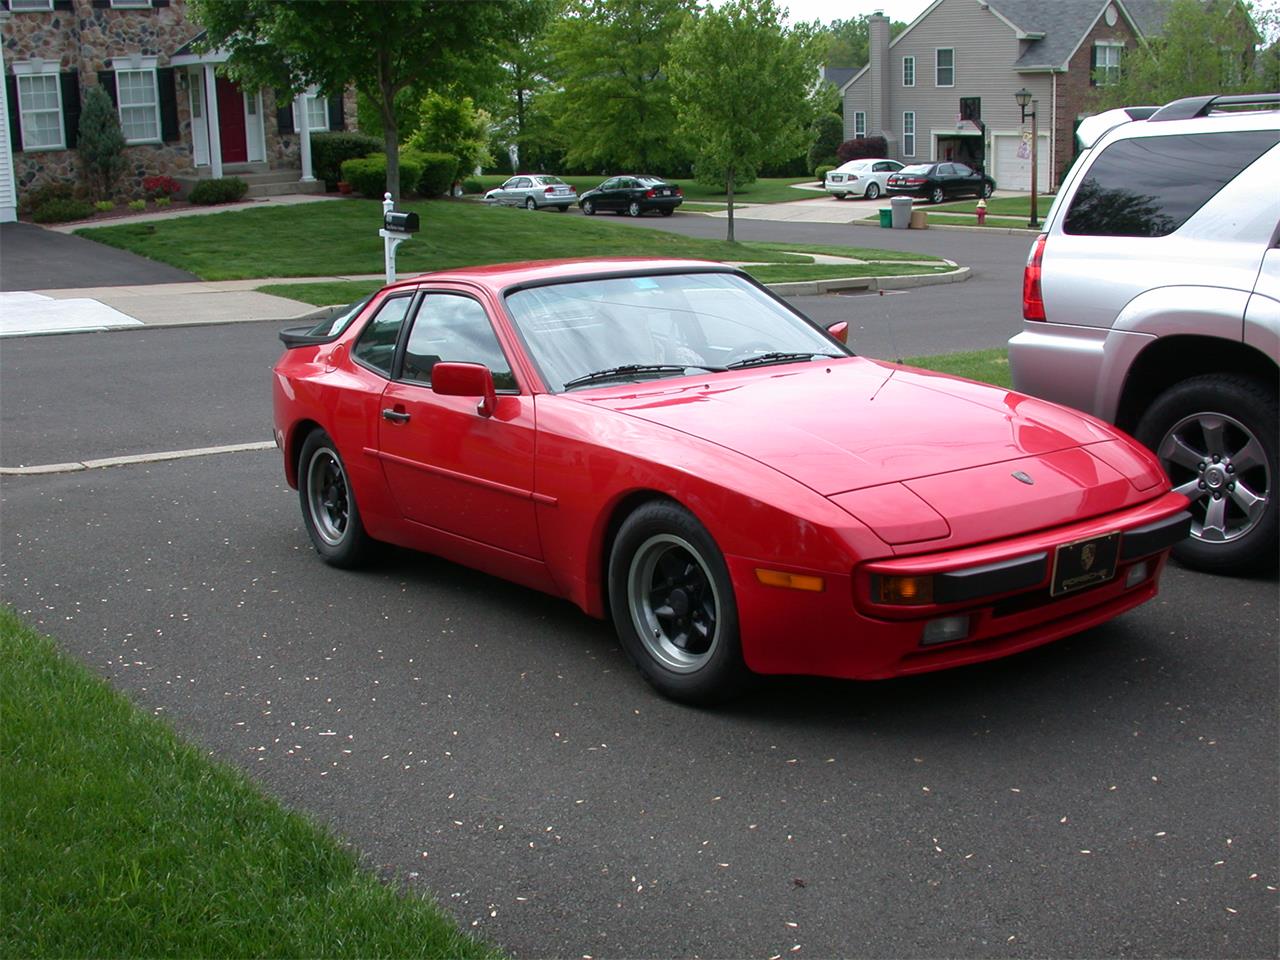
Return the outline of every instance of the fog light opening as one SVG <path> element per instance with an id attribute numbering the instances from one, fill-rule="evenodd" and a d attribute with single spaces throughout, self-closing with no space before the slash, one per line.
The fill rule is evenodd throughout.
<path id="1" fill-rule="evenodd" d="M 969 632 L 970 619 L 968 615 L 959 615 L 935 619 L 925 624 L 921 641 L 922 646 L 935 645 L 965 639 Z"/>
<path id="2" fill-rule="evenodd" d="M 1131 566 L 1128 570 L 1126 574 L 1125 584 L 1126 588 L 1131 588 L 1143 582 L 1148 578 L 1150 571 L 1148 562 L 1144 560 Z"/>

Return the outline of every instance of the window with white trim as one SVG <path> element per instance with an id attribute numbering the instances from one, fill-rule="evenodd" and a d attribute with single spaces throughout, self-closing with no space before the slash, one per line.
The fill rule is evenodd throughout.
<path id="1" fill-rule="evenodd" d="M 305 98 L 308 129 L 313 132 L 318 131 L 327 131 L 329 127 L 328 103 L 324 96 L 309 94 Z"/>
<path id="2" fill-rule="evenodd" d="M 854 138 L 862 138 L 866 136 L 866 113 L 862 111 L 855 111 L 854 120 Z"/>
<path id="3" fill-rule="evenodd" d="M 908 56 L 903 58 L 902 65 L 902 82 L 904 87 L 915 87 L 915 56 Z"/>
<path id="4" fill-rule="evenodd" d="M 1100 86 L 1112 85 L 1118 82 L 1120 78 L 1120 69 L 1123 44 L 1117 43 L 1099 42 L 1094 44 L 1094 67 L 1092 77 L 1093 85 Z"/>
<path id="5" fill-rule="evenodd" d="M 110 0 L 110 4 L 111 8 L 150 8 L 152 4 L 151 0 Z"/>
<path id="6" fill-rule="evenodd" d="M 21 73 L 16 76 L 20 119 L 21 136 L 23 150 L 56 149 L 65 149 L 65 144 L 60 79 L 57 69 L 58 63 L 50 63 L 51 72 Z"/>
<path id="7" fill-rule="evenodd" d="M 903 156 L 913 158 L 916 154 L 916 115 L 914 111 L 909 111 L 903 113 Z"/>
<path id="8" fill-rule="evenodd" d="M 26 12 L 47 11 L 52 10 L 52 0 L 10 0 L 9 6 L 10 12 Z"/>
<path id="9" fill-rule="evenodd" d="M 118 69 L 116 75 L 118 111 L 123 135 L 127 144 L 158 142 L 161 137 L 156 71 L 153 67 L 141 69 Z"/>
<path id="10" fill-rule="evenodd" d="M 943 87 L 950 87 L 955 85 L 955 57 L 953 48 L 939 48 L 935 50 L 936 86 Z"/>

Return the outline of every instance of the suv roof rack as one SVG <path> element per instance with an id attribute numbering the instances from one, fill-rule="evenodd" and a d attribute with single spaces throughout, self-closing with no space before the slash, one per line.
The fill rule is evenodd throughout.
<path id="1" fill-rule="evenodd" d="M 1272 105 L 1280 107 L 1280 92 L 1266 94 L 1218 95 L 1201 96 L 1185 98 L 1174 101 L 1157 110 L 1149 119 L 1152 122 L 1190 119 L 1207 116 L 1215 107 Z"/>

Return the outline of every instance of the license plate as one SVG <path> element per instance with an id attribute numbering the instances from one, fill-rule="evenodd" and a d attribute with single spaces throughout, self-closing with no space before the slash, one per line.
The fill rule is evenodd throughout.
<path id="1" fill-rule="evenodd" d="M 830 179 L 833 182 L 843 182 L 843 175 L 831 175 Z"/>
<path id="2" fill-rule="evenodd" d="M 666 196 L 670 195 L 670 190 L 663 187 L 659 192 L 661 196 Z"/>
<path id="3" fill-rule="evenodd" d="M 1059 546 L 1055 553 L 1054 568 L 1051 583 L 1051 595 L 1057 596 L 1106 582 L 1115 576 L 1121 534 L 1116 532 Z"/>

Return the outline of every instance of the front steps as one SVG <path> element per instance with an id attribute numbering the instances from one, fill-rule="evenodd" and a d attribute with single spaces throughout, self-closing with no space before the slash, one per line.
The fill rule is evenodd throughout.
<path id="1" fill-rule="evenodd" d="M 302 194 L 322 194 L 326 192 L 323 181 L 301 182 L 301 169 L 271 169 L 264 163 L 224 165 L 223 177 L 235 177 L 246 182 L 249 187 L 245 199 Z M 185 199 L 200 180 L 211 178 L 211 172 L 205 167 L 197 174 L 174 177 L 183 186 L 178 198 Z"/>

